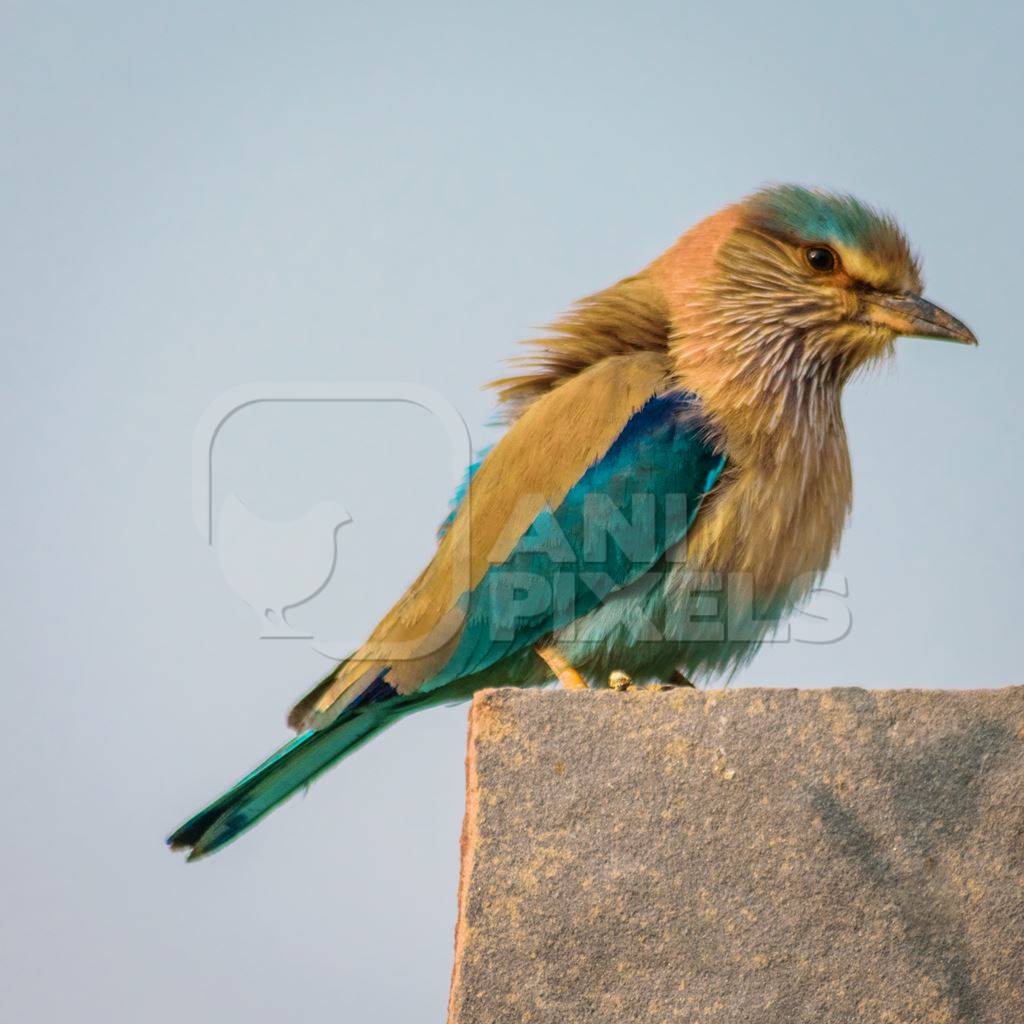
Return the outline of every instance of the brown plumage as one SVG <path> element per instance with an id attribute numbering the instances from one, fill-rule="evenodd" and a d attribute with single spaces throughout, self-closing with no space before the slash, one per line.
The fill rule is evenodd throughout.
<path id="1" fill-rule="evenodd" d="M 512 358 L 509 364 L 523 368 L 520 373 L 495 380 L 487 386 L 497 392 L 505 420 L 512 422 L 532 403 L 560 384 L 606 358 L 649 352 L 667 355 L 671 322 L 664 293 L 648 271 L 628 278 L 577 303 L 572 310 L 553 324 L 549 335 L 522 342 L 534 350 L 531 354 Z"/>

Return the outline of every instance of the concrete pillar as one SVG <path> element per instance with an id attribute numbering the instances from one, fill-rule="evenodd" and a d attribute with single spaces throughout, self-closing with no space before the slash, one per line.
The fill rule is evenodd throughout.
<path id="1" fill-rule="evenodd" d="M 974 691 L 779 690 L 588 692 L 495 690 L 477 695 L 470 717 L 467 802 L 450 1024 L 571 1024 L 575 1022 L 846 1024 L 1020 1024 L 1024 1019 L 1024 687 Z"/>

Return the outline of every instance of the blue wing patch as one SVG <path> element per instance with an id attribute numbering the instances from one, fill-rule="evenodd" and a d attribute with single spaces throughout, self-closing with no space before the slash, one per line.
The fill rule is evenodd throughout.
<path id="1" fill-rule="evenodd" d="M 652 397 L 627 423 L 606 454 L 589 468 L 556 509 L 543 509 L 503 563 L 490 566 L 478 586 L 464 598 L 468 615 L 460 642 L 444 669 L 426 685 L 431 689 L 487 667 L 594 609 L 609 594 L 640 578 L 672 547 L 683 539 L 704 497 L 720 475 L 726 458 L 711 445 L 696 397 L 688 393 L 673 393 Z"/>
<path id="2" fill-rule="evenodd" d="M 454 521 L 472 480 L 487 455 L 494 446 L 493 443 L 478 451 L 475 459 L 468 467 L 464 477 L 450 501 L 448 513 L 437 529 L 437 538 L 439 542 L 448 531 Z"/>

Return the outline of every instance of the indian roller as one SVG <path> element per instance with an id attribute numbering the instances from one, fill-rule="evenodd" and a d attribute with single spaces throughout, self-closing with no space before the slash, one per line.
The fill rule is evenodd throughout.
<path id="1" fill-rule="evenodd" d="M 965 324 L 924 298 L 920 264 L 895 220 L 850 196 L 785 185 L 766 188 L 698 223 L 642 271 L 582 300 L 519 360 L 516 373 L 493 383 L 507 430 L 473 467 L 441 529 L 434 557 L 362 645 L 298 702 L 288 718 L 297 735 L 239 783 L 172 833 L 168 843 L 197 859 L 223 846 L 348 753 L 409 712 L 468 698 L 482 687 L 539 685 L 556 679 L 570 689 L 660 681 L 684 685 L 732 673 L 755 653 L 760 641 L 806 596 L 829 564 L 850 510 L 853 478 L 841 407 L 842 387 L 862 368 L 891 356 L 897 336 L 936 338 L 973 345 L 977 341 Z"/>

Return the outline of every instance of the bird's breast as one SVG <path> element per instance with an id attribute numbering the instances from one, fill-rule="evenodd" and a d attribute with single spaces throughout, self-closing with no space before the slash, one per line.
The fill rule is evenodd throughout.
<path id="1" fill-rule="evenodd" d="M 790 605 L 801 598 L 825 569 L 837 547 L 850 508 L 852 480 L 845 434 L 840 427 L 811 448 L 793 439 L 781 440 L 770 456 L 730 462 L 712 493 L 708 496 L 687 538 L 685 556 L 679 560 L 680 579 L 689 572 L 714 573 L 751 595 L 758 606 Z"/>

